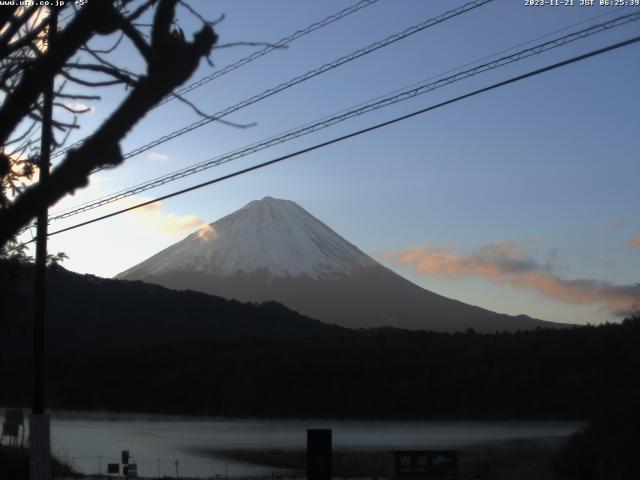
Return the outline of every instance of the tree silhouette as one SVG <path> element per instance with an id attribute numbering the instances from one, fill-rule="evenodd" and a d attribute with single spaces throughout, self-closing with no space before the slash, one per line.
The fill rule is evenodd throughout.
<path id="1" fill-rule="evenodd" d="M 0 9 L 0 88 L 4 94 L 0 111 L 0 249 L 4 248 L 37 214 L 45 206 L 50 206 L 67 194 L 87 185 L 90 173 L 96 169 L 117 166 L 123 161 L 119 143 L 152 107 L 190 77 L 202 59 L 208 57 L 217 40 L 214 28 L 215 22 L 208 22 L 183 0 L 92 0 L 79 7 L 69 6 L 47 9 L 37 6 L 6 6 Z M 68 103 L 101 98 L 97 95 L 67 91 L 69 86 L 94 89 L 123 84 L 127 92 L 124 99 L 101 125 L 78 147 L 68 151 L 45 184 L 19 185 L 20 179 L 30 178 L 38 161 L 39 126 L 42 118 L 42 93 L 53 77 L 61 80 L 54 93 L 54 104 L 74 115 L 86 112 L 86 108 Z M 109 56 L 126 40 L 132 44 L 143 61 L 144 71 L 137 73 L 115 64 Z M 189 42 L 175 22 L 176 9 L 180 4 L 204 24 Z M 62 138 L 52 138 L 52 150 L 63 145 L 70 131 L 78 127 L 75 116 L 72 121 L 54 118 L 53 128 Z M 47 45 L 49 16 L 67 14 L 71 20 L 57 31 L 54 41 Z M 107 49 L 98 49 L 90 43 L 98 37 L 112 37 L 115 43 Z"/>

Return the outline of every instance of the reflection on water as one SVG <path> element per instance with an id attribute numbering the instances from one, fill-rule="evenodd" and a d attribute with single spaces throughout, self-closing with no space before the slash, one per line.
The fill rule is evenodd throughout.
<path id="1" fill-rule="evenodd" d="M 124 414 L 104 415 L 68 412 L 52 415 L 52 451 L 70 462 L 78 470 L 84 473 L 106 472 L 107 463 L 118 463 L 121 450 L 129 450 L 137 463 L 139 476 L 176 475 L 176 460 L 180 476 L 198 476 L 207 477 L 226 474 L 234 476 L 270 475 L 275 469 L 271 466 L 226 461 L 223 453 L 235 450 L 247 451 L 265 449 L 305 449 L 307 428 L 333 428 L 333 449 L 384 450 L 414 448 L 442 448 L 484 444 L 497 441 L 555 438 L 568 436 L 583 425 L 576 422 L 414 422 L 317 421 L 268 421 L 213 419 L 187 419 L 180 417 L 137 416 Z"/>

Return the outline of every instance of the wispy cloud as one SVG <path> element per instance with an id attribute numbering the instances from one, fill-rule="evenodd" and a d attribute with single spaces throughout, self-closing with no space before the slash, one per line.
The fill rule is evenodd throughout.
<path id="1" fill-rule="evenodd" d="M 634 301 L 632 287 L 613 284 L 609 282 L 592 279 L 578 279 L 568 280 L 561 278 L 553 272 L 553 267 L 549 262 L 542 264 L 537 262 L 513 242 L 499 241 L 492 244 L 480 246 L 470 253 L 460 253 L 438 248 L 417 248 L 396 252 L 384 253 L 382 257 L 400 266 L 412 266 L 415 271 L 424 275 L 455 278 L 470 277 L 483 278 L 497 284 L 509 285 L 517 288 L 533 290 L 546 297 L 572 304 L 600 304 L 617 313 L 626 314 L 632 309 Z"/>
<path id="2" fill-rule="evenodd" d="M 151 152 L 147 155 L 147 159 L 153 161 L 159 161 L 163 162 L 169 160 L 169 156 L 158 152 Z"/>
<path id="3" fill-rule="evenodd" d="M 625 247 L 628 249 L 640 248 L 640 234 L 637 234 L 625 242 Z"/>
<path id="4" fill-rule="evenodd" d="M 198 227 L 203 227 L 207 224 L 202 219 L 197 216 L 192 214 L 182 215 L 178 215 L 171 213 L 165 211 L 162 202 L 156 202 L 144 206 L 134 210 L 133 211 L 137 218 L 141 220 L 146 227 L 151 228 L 164 233 L 178 233 L 193 230 Z M 143 197 L 134 197 L 129 200 L 130 205 L 134 205 L 148 201 Z"/>

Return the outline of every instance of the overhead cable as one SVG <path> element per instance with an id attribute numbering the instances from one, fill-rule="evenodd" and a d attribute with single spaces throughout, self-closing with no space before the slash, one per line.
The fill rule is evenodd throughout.
<path id="1" fill-rule="evenodd" d="M 431 80 L 460 71 L 472 65 L 475 65 L 498 56 L 535 42 L 584 24 L 588 23 L 596 19 L 611 15 L 618 12 L 619 10 L 602 13 L 588 18 L 576 23 L 564 27 L 507 48 L 451 69 L 439 74 L 431 76 L 423 80 L 376 97 L 342 110 L 333 114 L 324 116 L 316 120 L 280 133 L 228 153 L 229 154 L 279 137 L 299 129 L 330 118 L 392 95 L 411 89 Z M 53 215 L 65 212 L 106 199 L 111 199 L 121 194 L 172 175 L 207 163 L 215 159 L 212 158 L 184 168 L 172 173 L 151 179 L 129 187 L 124 188 L 97 198 L 80 203 L 68 208 L 63 209 L 53 213 Z M 624 7 L 620 10 L 624 10 L 630 7 Z"/>
<path id="2" fill-rule="evenodd" d="M 427 20 L 365 47 L 355 51 L 332 62 L 323 65 L 244 100 L 238 103 L 163 136 L 123 154 L 123 160 L 130 158 L 161 144 L 190 132 L 205 125 L 209 124 L 241 109 L 256 103 L 301 83 L 346 64 L 426 29 L 486 4 L 494 0 L 474 0 L 455 9 L 446 12 L 436 17 Z M 56 152 L 52 157 L 57 157 L 82 144 L 84 139 Z M 99 168 L 92 173 L 103 170 Z"/>
<path id="3" fill-rule="evenodd" d="M 294 41 L 314 31 L 322 28 L 349 15 L 365 8 L 375 3 L 380 0 L 361 0 L 353 5 L 293 33 L 288 36 L 281 39 L 273 44 L 268 45 L 261 49 L 245 57 L 210 74 L 195 82 L 174 92 L 179 95 L 184 95 L 212 81 L 261 57 L 278 49 L 285 47 Z M 175 98 L 173 95 L 168 95 L 159 102 L 154 108 L 170 101 Z"/>
<path id="4" fill-rule="evenodd" d="M 460 72 L 435 81 L 420 84 L 415 87 L 318 121 L 225 154 L 214 157 L 202 162 L 105 197 L 62 211 L 51 216 L 50 221 L 61 220 L 129 197 L 171 182 L 229 162 L 291 140 L 329 127 L 347 120 L 424 94 L 453 83 L 521 60 L 559 47 L 594 34 L 635 21 L 640 20 L 640 11 L 557 38 Z"/>
<path id="5" fill-rule="evenodd" d="M 392 119 L 297 151 L 276 158 L 220 177 L 188 187 L 114 212 L 49 233 L 50 237 L 94 223 L 170 198 L 174 197 L 217 183 L 290 159 L 369 132 L 406 120 L 457 102 L 513 83 L 532 77 L 599 55 L 639 42 L 640 35 L 626 40 L 544 67 L 508 79 L 428 107 Z"/>
<path id="6" fill-rule="evenodd" d="M 224 75 L 258 59 L 259 58 L 275 50 L 284 48 L 294 41 L 314 31 L 322 28 L 379 1 L 380 0 L 362 0 L 329 16 L 289 35 L 272 44 L 268 45 L 261 49 L 256 51 L 249 55 L 210 74 L 195 82 L 176 91 L 175 94 L 180 95 L 186 94 Z M 54 153 L 51 157 L 57 157 L 67 152 L 69 149 L 78 147 L 88 138 L 86 137 L 77 142 Z M 152 107 L 152 110 L 176 98 L 174 94 L 169 94 Z M 73 15 L 71 13 L 65 20 Z"/>

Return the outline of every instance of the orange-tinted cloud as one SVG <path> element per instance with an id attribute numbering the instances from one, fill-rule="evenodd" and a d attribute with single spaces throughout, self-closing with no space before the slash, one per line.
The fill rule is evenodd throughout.
<path id="1" fill-rule="evenodd" d="M 629 249 L 638 248 L 640 248 L 640 234 L 638 234 L 629 239 L 625 242 L 625 247 Z"/>
<path id="2" fill-rule="evenodd" d="M 203 220 L 196 216 L 191 214 L 183 216 L 177 216 L 173 214 L 165 214 L 163 224 L 163 228 L 168 231 L 183 230 L 190 230 L 203 224 Z"/>
<path id="3" fill-rule="evenodd" d="M 155 202 L 136 209 L 131 211 L 147 226 L 165 233 L 176 233 L 185 232 L 207 224 L 202 219 L 195 215 L 191 214 L 180 216 L 165 211 L 161 202 Z M 143 197 L 132 197 L 129 201 L 130 205 L 134 205 L 148 201 Z"/>
<path id="4" fill-rule="evenodd" d="M 162 202 L 154 202 L 156 203 L 151 203 L 137 208 L 134 212 L 147 214 L 158 213 L 162 211 Z M 130 201 L 131 205 L 135 205 L 146 202 L 146 201 L 150 200 L 143 197 L 133 197 Z"/>
<path id="5" fill-rule="evenodd" d="M 493 244 L 481 246 L 471 253 L 457 253 L 449 250 L 420 248 L 384 254 L 385 258 L 400 266 L 413 266 L 417 272 L 425 275 L 458 278 L 472 276 L 486 279 L 494 283 L 525 289 L 531 289 L 546 297 L 574 304 L 601 304 L 618 313 L 627 313 L 632 309 L 634 302 L 632 287 L 616 285 L 609 282 L 590 279 L 564 280 L 553 273 L 550 264 L 541 265 L 512 243 L 500 241 Z"/>
<path id="6" fill-rule="evenodd" d="M 198 237 L 204 240 L 214 240 L 218 238 L 218 233 L 213 225 L 207 224 L 200 228 L 197 232 Z"/>

